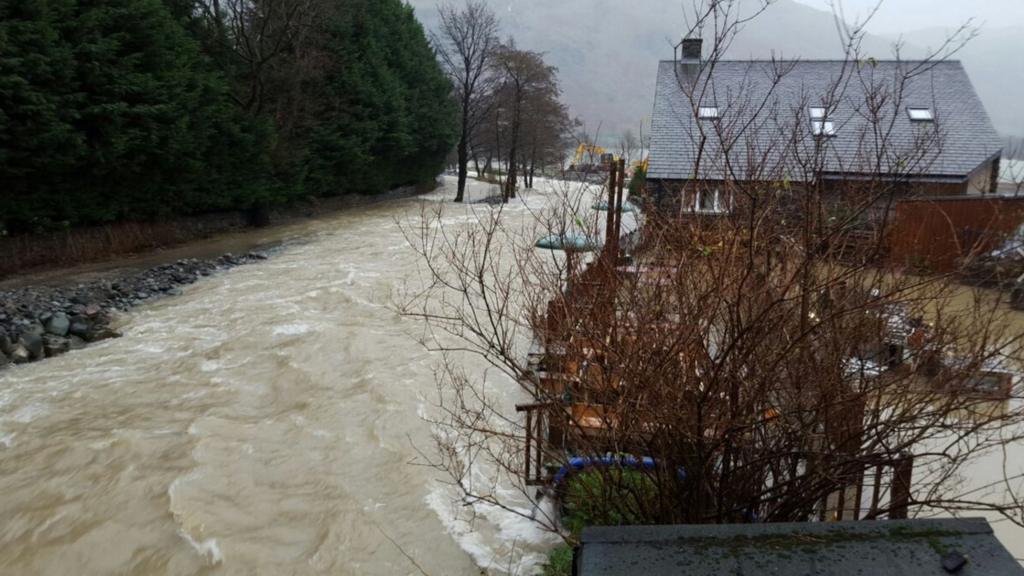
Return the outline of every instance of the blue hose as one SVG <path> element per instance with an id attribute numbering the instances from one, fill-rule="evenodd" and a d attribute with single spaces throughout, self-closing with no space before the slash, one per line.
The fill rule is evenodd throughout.
<path id="1" fill-rule="evenodd" d="M 648 470 L 656 469 L 656 462 L 653 458 L 645 457 L 639 459 L 632 455 L 620 456 L 605 455 L 593 457 L 589 456 L 579 456 L 571 457 L 567 463 L 561 467 L 554 477 L 554 484 L 558 485 L 565 481 L 570 474 L 594 467 L 618 467 Z M 678 475 L 680 480 L 685 479 L 686 475 L 682 467 L 678 467 Z"/>

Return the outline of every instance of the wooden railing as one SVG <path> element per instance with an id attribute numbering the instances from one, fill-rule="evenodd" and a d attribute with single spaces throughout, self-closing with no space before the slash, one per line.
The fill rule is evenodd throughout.
<path id="1" fill-rule="evenodd" d="M 872 467 L 866 475 L 862 472 L 850 484 L 842 485 L 820 503 L 818 517 L 819 521 L 837 521 L 889 519 L 904 519 L 908 517 L 911 492 L 914 460 L 913 456 L 907 455 L 902 457 L 882 459 Z"/>
<path id="2" fill-rule="evenodd" d="M 550 442 L 547 415 L 550 405 L 541 403 L 516 405 L 517 412 L 525 414 L 524 468 L 523 475 L 526 485 L 546 485 L 549 480 L 544 463 L 544 455 Z"/>

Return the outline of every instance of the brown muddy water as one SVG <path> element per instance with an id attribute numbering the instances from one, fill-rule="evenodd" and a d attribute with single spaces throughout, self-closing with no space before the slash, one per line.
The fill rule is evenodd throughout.
<path id="1" fill-rule="evenodd" d="M 462 507 L 432 468 L 416 465 L 432 447 L 428 416 L 436 396 L 433 372 L 437 359 L 416 343 L 417 323 L 400 317 L 392 307 L 394 290 L 415 276 L 416 258 L 396 222 L 417 217 L 421 203 L 452 196 L 451 178 L 444 189 L 424 199 L 397 199 L 299 223 L 205 242 L 127 262 L 127 267 L 145 267 L 167 260 L 279 245 L 271 260 L 236 268 L 186 288 L 183 295 L 139 308 L 119 319 L 124 336 L 61 357 L 0 372 L 0 575 L 137 574 L 198 575 L 461 575 L 534 573 L 554 539 L 519 516 L 491 509 Z M 1024 473 L 1024 449 L 1012 447 L 1008 461 L 995 454 L 972 467 L 970 483 L 998 478 L 1004 466 Z M 560 195 L 551 189 L 532 193 L 506 210 L 507 218 L 526 224 Z M 997 534 L 1017 557 L 1024 557 L 1024 532 L 1004 521 L 996 523 Z M 444 225 L 465 226 L 483 206 L 448 206 Z M 123 263 L 72 270 L 74 279 L 106 274 Z M 511 413 L 518 398 L 513 385 L 495 391 Z M 24 279 L 18 282 L 63 282 L 66 272 Z M 488 194 L 489 186 L 472 183 L 471 198 Z M 532 504 L 522 501 L 520 511 L 529 514 Z M 1014 321 L 1024 330 L 1023 314 Z"/>
<path id="2" fill-rule="evenodd" d="M 435 400 L 434 359 L 415 339 L 416 323 L 400 317 L 391 305 L 393 290 L 414 273 L 417 258 L 405 241 L 396 221 L 418 215 L 421 200 L 402 198 L 258 234 L 258 240 L 227 239 L 227 245 L 282 243 L 271 260 L 237 268 L 185 288 L 185 294 L 134 310 L 120 321 L 124 336 L 61 357 L 0 371 L 0 575 L 210 574 L 459 575 L 534 571 L 551 539 L 515 515 L 480 509 L 471 527 L 434 469 L 413 464 L 432 446 L 430 425 L 422 418 Z M 509 218 L 531 219 L 529 204 L 544 205 L 546 195 L 540 191 L 507 210 Z M 445 225 L 462 225 L 478 207 L 453 207 Z M 199 250 L 225 252 L 224 240 L 200 245 Z M 452 194 L 450 178 L 444 189 L 426 199 L 429 203 Z M 511 384 L 505 399 L 511 411 L 516 399 Z M 483 184 L 473 184 L 473 196 L 490 192 Z"/>

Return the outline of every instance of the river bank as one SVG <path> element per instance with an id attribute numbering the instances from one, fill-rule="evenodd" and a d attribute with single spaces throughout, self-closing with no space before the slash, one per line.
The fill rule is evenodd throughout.
<path id="1" fill-rule="evenodd" d="M 53 286 L 28 286 L 0 291 L 0 370 L 11 364 L 22 364 L 54 357 L 99 341 L 119 336 L 114 326 L 117 315 L 137 305 L 162 297 L 181 295 L 181 287 L 197 282 L 201 278 L 237 266 L 267 259 L 266 252 L 252 252 L 239 256 L 226 254 L 214 259 L 185 259 L 144 270 L 77 284 Z"/>
<path id="2" fill-rule="evenodd" d="M 408 186 L 371 196 L 350 195 L 301 201 L 260 211 L 236 211 L 184 216 L 164 221 L 142 222 L 125 222 L 53 232 L 0 238 L 0 282 L 26 275 L 78 267 L 82 265 L 161 252 L 201 240 L 250 234 L 261 229 L 276 228 L 334 214 L 346 210 L 390 200 L 428 193 L 436 188 L 436 183 L 420 187 Z"/>
<path id="3" fill-rule="evenodd" d="M 77 230 L 59 234 L 0 239 L 0 329 L 0 369 L 54 357 L 99 341 L 118 337 L 118 317 L 135 306 L 161 298 L 180 295 L 181 288 L 216 273 L 267 258 L 268 254 L 301 231 L 308 222 L 358 208 L 426 193 L 423 188 L 404 187 L 374 196 L 341 197 L 318 202 L 295 204 L 272 211 L 264 225 L 254 227 L 242 212 L 206 215 L 160 223 L 125 223 L 99 228 Z M 11 263 L 19 261 L 36 265 L 11 275 Z"/>

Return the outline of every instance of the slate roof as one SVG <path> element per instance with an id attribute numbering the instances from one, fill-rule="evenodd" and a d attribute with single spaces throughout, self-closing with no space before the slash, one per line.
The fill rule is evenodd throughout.
<path id="1" fill-rule="evenodd" d="M 827 523 L 822 522 L 767 524 L 585 528 L 575 560 L 579 576 L 719 576 L 723 575 L 850 576 L 949 576 L 943 567 L 943 559 L 954 552 L 968 557 L 968 563 L 956 574 L 960 576 L 1022 576 L 1024 570 L 995 537 L 989 524 L 983 519 L 939 519 L 935 520 L 891 520 Z"/>
<path id="2" fill-rule="evenodd" d="M 696 65 L 660 62 L 652 124 L 649 179 L 723 179 L 730 173 L 735 180 L 807 179 L 810 172 L 800 166 L 821 165 L 826 173 L 847 174 L 895 173 L 947 180 L 961 180 L 987 161 L 1000 154 L 1003 145 L 962 65 L 957 60 L 927 63 L 908 61 L 874 61 L 861 64 L 841 61 L 721 61 L 695 75 Z M 818 139 L 811 134 L 809 107 L 832 101 L 834 105 L 827 118 L 835 123 L 836 136 L 824 139 L 820 163 L 810 162 Z M 719 108 L 721 117 L 716 128 L 711 121 L 695 119 L 692 101 Z M 935 123 L 911 122 L 907 110 L 910 106 L 934 109 Z M 830 99 L 826 94 L 837 78 L 843 78 L 842 90 Z M 872 114 L 867 95 L 879 96 L 877 114 Z M 695 168 L 703 130 L 705 142 L 696 175 Z M 896 80 L 912 69 L 915 75 L 905 83 Z M 776 69 L 785 71 L 776 83 Z M 877 136 L 876 127 L 888 136 Z M 694 97 L 686 96 L 691 86 Z"/>

